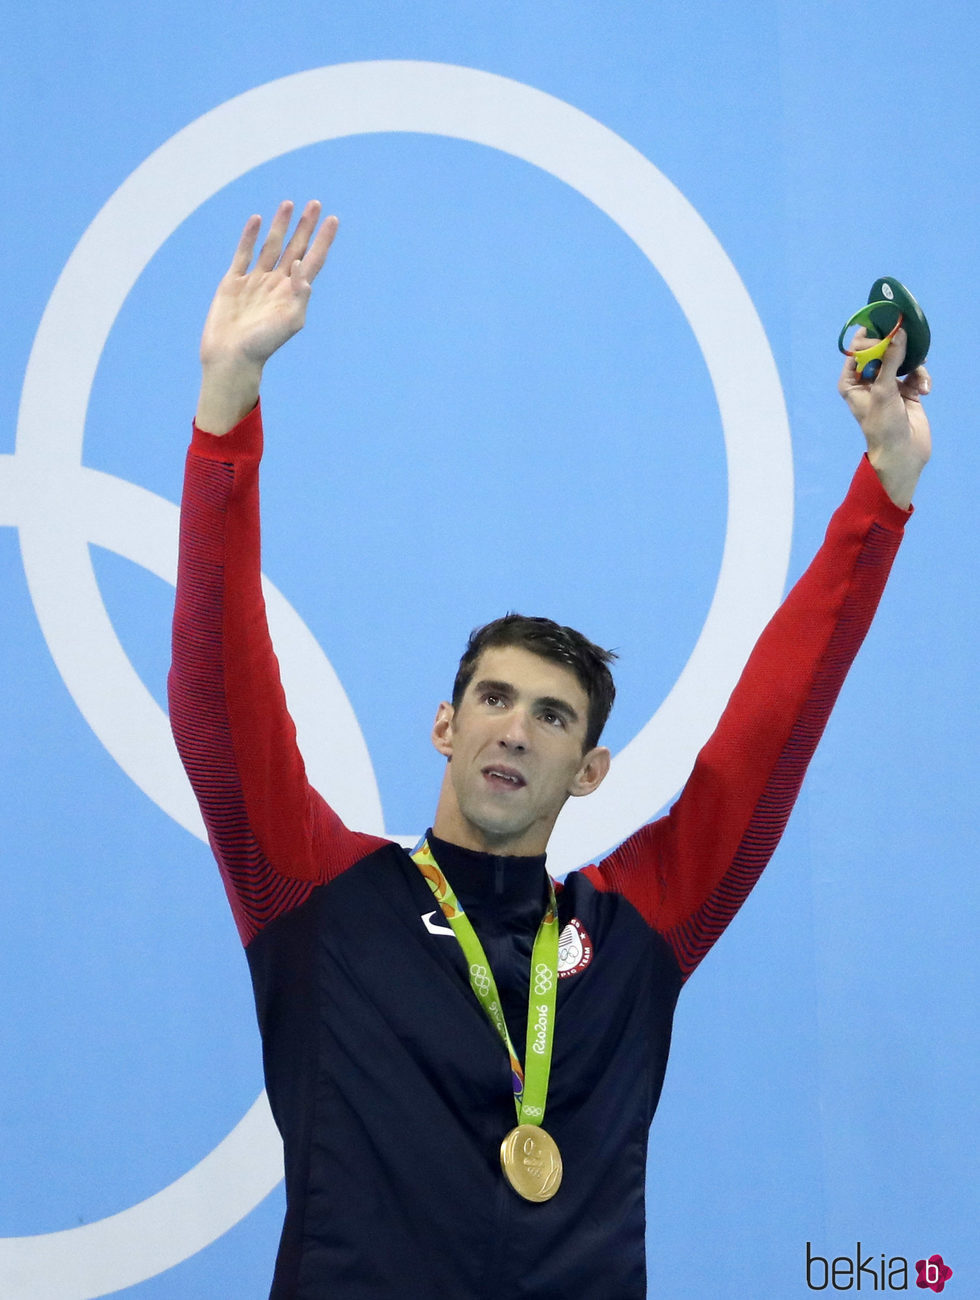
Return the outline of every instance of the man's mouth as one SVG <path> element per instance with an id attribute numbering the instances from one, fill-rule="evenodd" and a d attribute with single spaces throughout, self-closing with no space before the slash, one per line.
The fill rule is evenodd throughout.
<path id="1" fill-rule="evenodd" d="M 524 787 L 526 783 L 525 778 L 517 771 L 507 767 L 489 766 L 482 769 L 482 774 L 487 782 L 495 789 L 506 790 L 514 790 Z"/>

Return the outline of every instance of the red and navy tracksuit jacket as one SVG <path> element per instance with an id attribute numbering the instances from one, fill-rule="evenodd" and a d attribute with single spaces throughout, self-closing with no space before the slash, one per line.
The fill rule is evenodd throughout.
<path id="1" fill-rule="evenodd" d="M 562 1153 L 565 1178 L 552 1201 L 525 1203 L 503 1181 L 499 1143 L 515 1122 L 508 1057 L 470 988 L 463 952 L 434 907 L 430 889 L 402 846 L 346 828 L 305 777 L 267 629 L 260 583 L 258 479 L 262 434 L 259 408 L 222 439 L 196 431 L 187 461 L 170 691 L 173 732 L 201 807 L 245 948 L 254 986 L 268 1095 L 285 1147 L 287 1209 L 271 1295 L 277 1300 L 498 1300 L 498 1296 L 629 1300 L 645 1295 L 644 1196 L 648 1130 L 661 1092 L 676 998 L 685 980 L 738 909 L 774 850 L 844 676 L 870 624 L 908 515 L 888 498 L 864 459 L 815 559 L 761 637 L 716 730 L 670 813 L 641 829 L 602 862 L 568 876 L 558 894 L 563 961 L 546 1123 Z M 545 859 L 483 855 L 436 842 L 434 852 L 479 933 L 495 974 L 514 1043 L 523 1047 L 531 947 L 546 897 Z"/>

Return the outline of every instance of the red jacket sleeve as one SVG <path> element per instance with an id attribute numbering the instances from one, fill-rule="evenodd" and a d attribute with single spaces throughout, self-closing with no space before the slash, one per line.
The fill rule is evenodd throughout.
<path id="1" fill-rule="evenodd" d="M 171 723 L 177 747 L 197 797 L 242 938 L 246 944 L 269 920 L 301 903 L 316 885 L 330 879 L 386 841 L 349 831 L 307 780 L 269 635 L 261 584 L 258 472 L 262 449 L 261 413 L 258 405 L 233 431 L 219 438 L 195 429 L 187 459 L 182 506 L 172 665 L 168 683 Z"/>
<path id="2" fill-rule="evenodd" d="M 762 633 L 712 737 L 700 753 L 687 784 L 668 814 L 635 833 L 598 866 L 585 869 L 598 888 L 622 893 L 671 944 L 686 978 L 733 918 L 777 846 L 814 751 L 846 675 L 873 618 L 909 513 L 892 504 L 866 457 L 857 470 L 846 499 L 834 515 L 818 554 Z"/>

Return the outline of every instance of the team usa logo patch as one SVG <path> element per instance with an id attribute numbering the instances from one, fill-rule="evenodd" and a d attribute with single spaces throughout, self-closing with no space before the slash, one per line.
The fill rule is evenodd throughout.
<path id="1" fill-rule="evenodd" d="M 564 928 L 559 936 L 558 969 L 559 978 L 564 979 L 577 974 L 586 968 L 592 960 L 593 952 L 593 943 L 587 932 L 577 918 L 573 918 Z"/>

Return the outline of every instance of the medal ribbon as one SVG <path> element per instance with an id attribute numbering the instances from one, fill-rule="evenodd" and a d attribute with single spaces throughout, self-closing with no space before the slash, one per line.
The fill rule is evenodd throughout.
<path id="1" fill-rule="evenodd" d="M 549 903 L 538 929 L 532 951 L 528 999 L 527 1034 L 524 1068 L 517 1057 L 505 1020 L 495 980 L 480 940 L 432 853 L 427 839 L 410 855 L 429 885 L 462 950 L 467 963 L 471 988 L 509 1053 L 518 1124 L 542 1125 L 546 1105 L 556 1011 L 559 926 L 554 886 L 549 876 Z"/>

